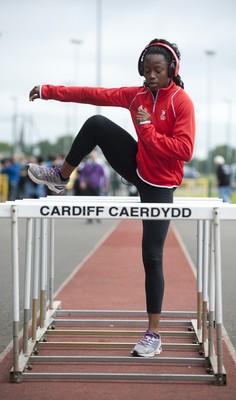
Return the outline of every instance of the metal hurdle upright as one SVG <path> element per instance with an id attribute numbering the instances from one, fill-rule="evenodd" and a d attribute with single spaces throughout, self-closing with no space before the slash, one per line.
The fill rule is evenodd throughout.
<path id="1" fill-rule="evenodd" d="M 0 205 L 0 216 L 11 218 L 12 224 L 12 255 L 13 277 L 13 365 L 10 375 L 12 382 L 19 382 L 23 380 L 46 379 L 129 379 L 201 381 L 207 381 L 226 384 L 226 374 L 223 364 L 222 339 L 222 293 L 221 270 L 220 237 L 220 218 L 232 219 L 232 213 L 227 210 L 230 208 L 236 210 L 233 206 L 226 205 L 216 200 L 205 199 L 201 201 L 197 199 L 186 200 L 176 198 L 174 204 L 141 204 L 138 198 L 127 197 L 83 198 L 51 196 L 37 200 L 25 200 L 6 203 Z M 99 218 L 103 219 L 140 219 L 140 208 L 147 210 L 157 209 L 159 214 L 152 217 L 145 215 L 141 218 L 147 218 L 197 220 L 198 230 L 197 302 L 197 313 L 190 314 L 200 351 L 205 355 L 209 374 L 203 375 L 169 374 L 146 374 L 142 375 L 134 374 L 71 374 L 60 376 L 56 374 L 41 374 L 27 373 L 27 369 L 32 361 L 34 352 L 49 326 L 55 322 L 54 315 L 59 312 L 60 302 L 53 301 L 54 283 L 54 218 L 93 218 L 98 216 L 93 214 L 99 210 Z M 18 221 L 19 217 L 27 219 L 26 242 L 26 257 L 23 346 L 21 353 L 19 349 L 19 292 Z M 79 315 L 103 315 L 144 316 L 145 312 L 112 312 L 108 310 L 96 311 L 89 311 L 80 310 Z M 134 362 L 132 357 L 119 358 L 106 358 L 106 362 Z M 32 313 L 32 338 L 27 338 L 30 324 L 30 294 L 33 298 Z M 73 207 L 77 207 L 82 202 L 84 209 L 83 213 L 74 215 L 69 213 Z M 49 278 L 49 300 L 46 299 L 46 273 L 48 266 L 50 271 Z M 66 210 L 66 215 L 51 212 L 55 207 Z M 30 287 L 31 271 L 31 264 L 33 264 L 33 280 L 32 291 Z M 214 321 L 216 325 L 216 353 L 214 347 Z M 163 362 L 164 359 L 156 357 L 148 362 Z M 141 358 L 136 358 L 135 363 L 147 362 Z M 47 258 L 48 247 L 47 243 L 49 237 L 50 253 Z M 37 326 L 37 313 L 39 305 L 39 325 Z M 39 279 L 39 258 L 41 262 L 40 282 Z M 181 316 L 182 312 L 174 312 L 177 316 Z M 127 214 L 122 212 L 122 208 L 127 210 Z M 184 209 L 189 211 L 184 217 Z M 110 210 L 117 210 L 114 214 Z M 40 295 L 37 293 L 40 287 Z M 174 314 L 170 312 L 166 316 Z M 168 362 L 176 362 L 169 359 Z M 50 227 L 48 235 L 48 224 Z M 173 212 L 178 209 L 178 213 Z"/>

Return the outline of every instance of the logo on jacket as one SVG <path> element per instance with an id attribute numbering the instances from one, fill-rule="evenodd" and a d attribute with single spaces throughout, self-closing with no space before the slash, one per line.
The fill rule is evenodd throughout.
<path id="1" fill-rule="evenodd" d="M 161 120 L 165 120 L 166 118 L 166 110 L 162 110 L 160 117 Z"/>

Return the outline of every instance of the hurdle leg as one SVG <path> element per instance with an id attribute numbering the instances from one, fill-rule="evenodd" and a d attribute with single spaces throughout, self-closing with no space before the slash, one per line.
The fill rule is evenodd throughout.
<path id="1" fill-rule="evenodd" d="M 18 339 L 19 325 L 19 314 L 20 316 L 19 309 L 19 255 L 18 226 L 17 207 L 12 205 L 11 214 L 11 224 L 12 246 L 12 276 L 13 298 L 13 380 L 17 379 L 17 373 L 19 370 L 19 343 Z"/>
<path id="2" fill-rule="evenodd" d="M 38 296 L 38 292 L 39 270 L 40 248 L 40 221 L 38 218 L 35 220 L 34 239 L 34 262 L 33 267 L 34 265 L 33 272 L 33 283 L 32 304 L 32 341 L 36 340 L 37 320 L 37 316 Z"/>
<path id="3" fill-rule="evenodd" d="M 208 335 L 209 343 L 209 358 L 213 356 L 214 352 L 214 323 L 215 315 L 214 317 L 215 303 L 215 283 L 214 262 L 214 256 L 215 252 L 214 243 L 214 230 L 213 223 L 211 223 L 210 236 L 211 237 L 210 242 L 210 255 L 209 276 L 209 331 Z"/>
<path id="4" fill-rule="evenodd" d="M 224 373 L 223 362 L 222 339 L 222 285 L 221 262 L 221 257 L 220 234 L 220 222 L 219 209 L 215 207 L 214 212 L 214 231 L 215 253 L 215 303 L 216 309 L 215 307 L 216 317 L 216 330 L 217 362 L 217 367 L 218 383 L 225 383 L 223 375 Z"/>
<path id="5" fill-rule="evenodd" d="M 204 246 L 203 251 L 204 249 L 203 256 L 203 272 L 202 276 L 203 282 L 202 284 L 203 288 L 202 319 L 202 348 L 206 355 L 207 351 L 207 331 L 208 309 L 208 286 L 209 254 L 209 233 L 210 221 L 204 221 Z"/>
<path id="6" fill-rule="evenodd" d="M 54 233 L 55 224 L 54 219 L 50 219 L 50 228 L 49 247 L 49 306 L 51 310 L 53 308 L 54 288 L 54 263 L 55 265 L 54 258 L 54 245 L 55 237 Z"/>
<path id="7" fill-rule="evenodd" d="M 47 220 L 42 218 L 41 223 L 41 256 L 40 261 L 41 259 L 40 278 L 40 328 L 44 327 L 45 316 L 46 294 L 46 281 L 47 259 Z"/>
<path id="8" fill-rule="evenodd" d="M 199 220 L 197 224 L 197 327 L 198 331 L 201 331 L 202 325 L 202 274 L 203 254 L 203 221 Z"/>
<path id="9" fill-rule="evenodd" d="M 32 218 L 28 219 L 27 218 L 26 235 L 26 252 L 25 271 L 24 294 L 24 314 L 23 337 L 23 352 L 24 354 L 28 354 L 28 332 L 30 316 L 30 291 L 31 273 L 32 251 L 32 230 L 33 222 Z"/>

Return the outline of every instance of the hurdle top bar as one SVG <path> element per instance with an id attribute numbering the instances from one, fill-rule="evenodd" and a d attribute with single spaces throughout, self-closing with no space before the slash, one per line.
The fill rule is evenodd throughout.
<path id="1" fill-rule="evenodd" d="M 207 198 L 202 199 L 192 198 L 175 198 L 173 203 L 140 203 L 139 197 L 134 198 L 130 197 L 94 196 L 90 197 L 62 196 L 49 196 L 38 199 L 29 199 L 17 200 L 0 204 L 0 217 L 6 217 L 10 218 L 12 214 L 12 209 L 16 210 L 18 218 L 51 218 L 55 219 L 59 218 L 100 219 L 165 219 L 172 220 L 176 219 L 189 220 L 212 220 L 216 209 L 220 211 L 220 219 L 231 220 L 236 219 L 236 205 L 224 203 L 219 199 L 211 200 Z"/>
<path id="2" fill-rule="evenodd" d="M 49 201 L 55 201 L 55 196 L 58 201 L 70 201 L 89 202 L 93 202 L 95 196 L 60 196 L 50 195 L 45 197 L 41 197 L 37 200 L 41 200 L 46 199 Z M 141 202 L 140 197 L 138 196 L 96 196 L 96 201 L 107 202 Z M 223 200 L 219 198 L 213 197 L 174 197 L 174 203 L 184 201 L 184 202 L 189 201 L 194 202 L 192 201 L 203 202 L 201 201 L 208 202 L 223 202 Z"/>

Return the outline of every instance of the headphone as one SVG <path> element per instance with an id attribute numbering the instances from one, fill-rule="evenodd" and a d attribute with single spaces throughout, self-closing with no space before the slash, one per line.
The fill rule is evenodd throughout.
<path id="1" fill-rule="evenodd" d="M 151 44 L 150 44 L 145 47 L 140 56 L 138 62 L 138 71 L 141 76 L 145 75 L 144 74 L 143 62 L 144 56 L 148 48 L 155 46 L 161 46 L 169 50 L 171 53 L 173 57 L 172 61 L 168 69 L 168 77 L 176 77 L 178 74 L 180 66 L 179 60 L 175 52 L 169 45 L 160 42 L 156 42 Z"/>

